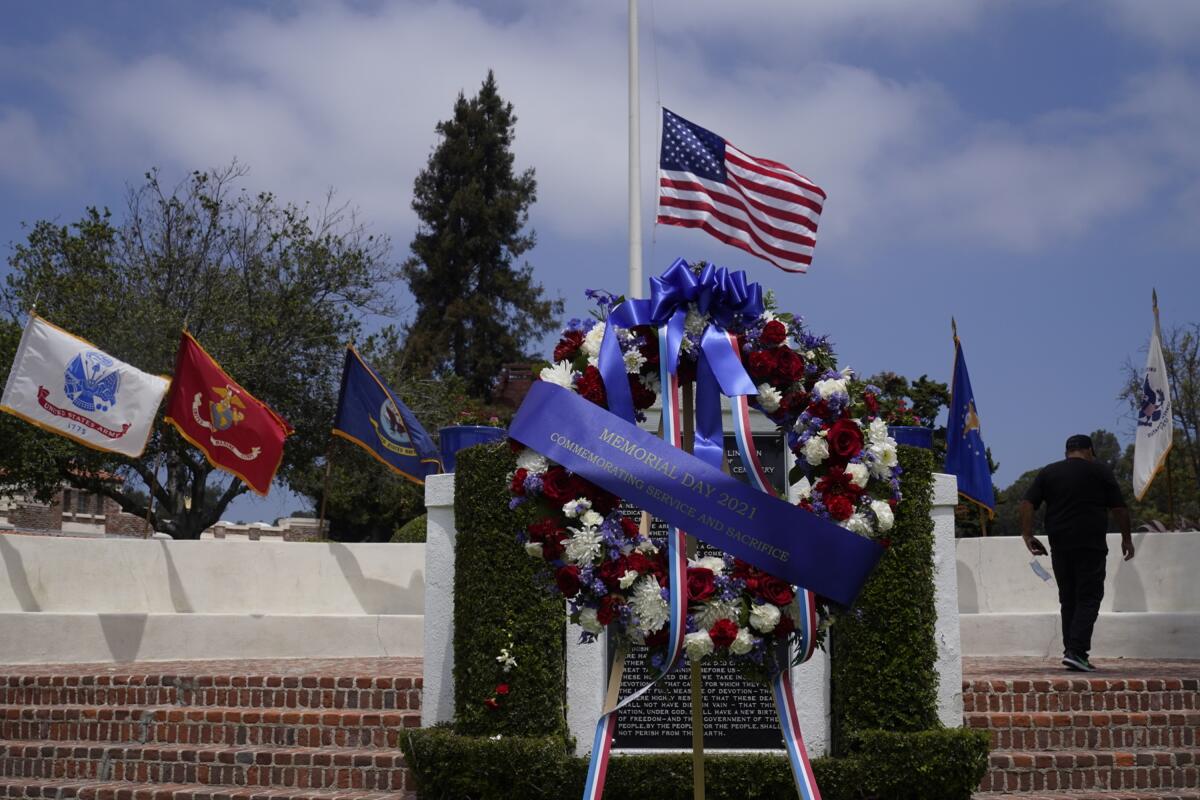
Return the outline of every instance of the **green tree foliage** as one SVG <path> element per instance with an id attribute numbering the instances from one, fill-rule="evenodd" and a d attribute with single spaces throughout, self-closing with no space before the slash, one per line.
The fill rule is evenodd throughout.
<path id="1" fill-rule="evenodd" d="M 404 329 L 406 359 L 412 372 L 425 376 L 456 375 L 465 380 L 472 396 L 487 398 L 503 363 L 526 360 L 526 348 L 557 325 L 563 301 L 546 299 L 542 286 L 534 281 L 531 265 L 516 266 L 515 262 L 535 244 L 534 233 L 526 230 L 529 208 L 537 197 L 533 168 L 516 174 L 512 149 L 516 119 L 512 105 L 501 98 L 491 71 L 477 95 L 469 99 L 459 93 L 452 118 L 436 125 L 439 141 L 425 168 L 415 180 L 413 206 L 421 222 L 402 272 L 416 303 L 416 316 Z"/>
<path id="2" fill-rule="evenodd" d="M 214 358 L 249 391 L 283 415 L 297 429 L 285 447 L 278 478 L 287 485 L 324 451 L 335 401 L 343 346 L 356 333 L 363 312 L 389 310 L 382 289 L 394 275 L 387 262 L 388 242 L 368 235 L 351 212 L 328 199 L 320 208 L 282 204 L 270 193 L 250 193 L 237 187 L 247 170 L 235 164 L 219 170 L 194 173 L 172 189 L 163 186 L 156 171 L 149 172 L 141 185 L 130 189 L 123 221 L 115 221 L 109 211 L 89 207 L 81 220 L 65 226 L 42 220 L 31 227 L 26 241 L 15 244 L 0 302 L 12 320 L 21 320 L 37 300 L 37 313 L 145 371 L 170 375 L 184 323 Z M 210 467 L 199 452 L 161 425 L 161 418 L 144 456 L 135 460 L 93 451 L 29 426 L 4 422 L 5 446 L 0 453 L 0 469 L 9 484 L 47 493 L 64 483 L 112 497 L 127 513 L 146 515 L 145 486 L 154 492 L 154 528 L 192 539 L 218 520 L 230 501 L 249 490 L 244 483 Z M 12 335 L 10 327 L 2 339 L 8 361 Z M 166 481 L 153 478 L 159 464 L 167 471 Z"/>

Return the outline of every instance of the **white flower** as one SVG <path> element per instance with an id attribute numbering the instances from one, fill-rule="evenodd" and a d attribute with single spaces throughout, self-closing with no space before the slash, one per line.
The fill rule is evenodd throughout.
<path id="1" fill-rule="evenodd" d="M 851 517 L 840 524 L 843 527 L 857 534 L 869 536 L 872 532 L 872 525 L 866 516 L 859 512 L 854 512 Z"/>
<path id="2" fill-rule="evenodd" d="M 547 459 L 539 453 L 529 448 L 524 448 L 517 457 L 516 464 L 518 469 L 525 469 L 530 473 L 540 474 L 548 469 L 549 465 Z"/>
<path id="3" fill-rule="evenodd" d="M 699 609 L 695 612 L 693 617 L 697 625 L 705 629 L 710 629 L 718 620 L 727 619 L 736 622 L 737 618 L 737 605 L 732 602 L 717 600 L 712 600 L 701 605 Z"/>
<path id="4" fill-rule="evenodd" d="M 500 655 L 496 657 L 496 661 L 501 664 L 503 672 L 507 673 L 517 666 L 517 661 L 511 654 L 509 648 L 503 648 Z"/>
<path id="5" fill-rule="evenodd" d="M 709 633 L 705 630 L 694 633 L 690 633 L 685 636 L 684 646 L 689 660 L 694 662 L 698 662 L 710 654 L 714 651 L 714 645 Z"/>
<path id="6" fill-rule="evenodd" d="M 873 460 L 870 466 L 872 473 L 878 477 L 885 479 L 889 478 L 891 470 L 898 462 L 896 451 L 894 444 L 873 444 L 866 450 Z"/>
<path id="7" fill-rule="evenodd" d="M 698 307 L 694 304 L 689 304 L 685 320 L 685 331 L 694 336 L 699 336 L 708 325 L 709 319 L 707 315 L 699 311 Z"/>
<path id="8" fill-rule="evenodd" d="M 597 528 L 604 522 L 604 517 L 598 513 L 592 510 L 587 510 L 580 517 L 582 524 L 588 528 Z"/>
<path id="9" fill-rule="evenodd" d="M 805 443 L 803 449 L 804 457 L 807 463 L 813 466 L 817 466 L 829 457 L 829 451 L 827 442 L 823 434 L 810 437 Z"/>
<path id="10" fill-rule="evenodd" d="M 845 473 L 850 476 L 853 484 L 859 488 L 863 488 L 867 485 L 869 478 L 869 470 L 866 465 L 859 463 L 850 463 L 844 469 Z"/>
<path id="11" fill-rule="evenodd" d="M 764 328 L 766 324 L 777 319 L 777 315 L 773 312 L 769 310 L 764 310 L 758 321 Z"/>
<path id="12" fill-rule="evenodd" d="M 604 626 L 598 621 L 596 609 L 591 608 L 584 608 L 580 613 L 579 624 L 583 629 L 593 634 L 599 634 L 603 632 Z"/>
<path id="13" fill-rule="evenodd" d="M 641 375 L 640 378 L 642 384 L 646 389 L 652 392 L 657 396 L 660 392 L 661 384 L 660 378 L 657 374 Z"/>
<path id="14" fill-rule="evenodd" d="M 819 398 L 827 400 L 837 397 L 848 397 L 845 377 L 835 379 L 831 378 L 820 380 L 814 386 L 813 393 Z"/>
<path id="15" fill-rule="evenodd" d="M 590 564 L 601 552 L 603 541 L 602 535 L 598 531 L 589 529 L 581 530 L 572 529 L 573 535 L 564 542 L 565 556 L 567 561 L 580 566 Z"/>
<path id="16" fill-rule="evenodd" d="M 570 362 L 565 360 L 557 363 L 552 366 L 543 368 L 539 375 L 541 380 L 575 391 L 574 382 L 574 373 Z"/>
<path id="17" fill-rule="evenodd" d="M 894 514 L 892 508 L 886 501 L 878 500 L 873 500 L 870 504 L 871 511 L 875 514 L 880 532 L 885 532 L 891 529 L 894 524 Z"/>
<path id="18" fill-rule="evenodd" d="M 584 337 L 581 347 L 582 351 L 587 357 L 589 365 L 596 366 L 598 362 L 598 356 L 605 331 L 606 325 L 602 322 L 597 322 Z"/>
<path id="19" fill-rule="evenodd" d="M 888 431 L 888 426 L 884 420 L 877 418 L 870 423 L 868 430 L 870 443 L 879 445 L 886 444 L 890 438 Z"/>
<path id="20" fill-rule="evenodd" d="M 591 501 L 585 498 L 578 498 L 567 502 L 563 505 L 562 510 L 565 515 L 570 518 L 575 518 L 587 512 L 591 507 Z"/>
<path id="21" fill-rule="evenodd" d="M 780 404 L 782 397 L 780 393 L 766 382 L 758 386 L 758 403 L 766 413 L 773 413 L 779 409 Z"/>
<path id="22" fill-rule="evenodd" d="M 639 373 L 646 362 L 645 356 L 638 349 L 634 348 L 624 352 L 624 362 L 627 374 L 635 374 Z"/>
<path id="23" fill-rule="evenodd" d="M 536 558 L 543 558 L 543 545 L 539 542 L 527 542 L 525 545 L 525 550 L 529 556 Z"/>
<path id="24" fill-rule="evenodd" d="M 812 485 L 807 476 L 802 476 L 799 481 L 792 485 L 791 489 L 793 497 L 798 501 L 810 499 L 812 491 Z"/>
<path id="25" fill-rule="evenodd" d="M 638 543 L 636 550 L 644 554 L 655 554 L 659 551 L 657 547 L 650 538 L 645 538 Z"/>
<path id="26" fill-rule="evenodd" d="M 726 567 L 725 560 L 720 557 L 711 556 L 692 560 L 689 560 L 689 566 L 707 569 L 713 572 L 714 576 L 723 574 Z"/>
<path id="27" fill-rule="evenodd" d="M 781 615 L 780 608 L 770 603 L 751 605 L 750 616 L 750 626 L 764 634 L 773 631 L 778 623 Z"/>
<path id="28" fill-rule="evenodd" d="M 737 636 L 734 641 L 729 645 L 730 652 L 736 655 L 744 655 L 750 652 L 753 648 L 756 640 L 747 628 L 739 628 Z"/>
<path id="29" fill-rule="evenodd" d="M 619 587 L 622 589 L 627 589 L 639 578 L 639 573 L 633 570 L 627 570 L 619 579 Z"/>
<path id="30" fill-rule="evenodd" d="M 669 608 L 667 602 L 662 598 L 661 589 L 656 578 L 649 575 L 643 577 L 635 583 L 629 602 L 631 608 L 638 621 L 638 629 L 644 633 L 652 633 L 660 629 L 669 619 Z"/>

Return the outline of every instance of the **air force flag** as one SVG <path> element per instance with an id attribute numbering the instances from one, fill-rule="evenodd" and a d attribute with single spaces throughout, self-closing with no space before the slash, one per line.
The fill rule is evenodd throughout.
<path id="1" fill-rule="evenodd" d="M 347 347 L 337 413 L 332 433 L 362 447 L 395 472 L 421 485 L 426 475 L 442 471 L 441 463 L 436 446 L 412 413 L 395 395 L 352 347 Z"/>
<path id="2" fill-rule="evenodd" d="M 947 428 L 947 451 L 945 465 L 946 471 L 957 476 L 959 495 L 984 507 L 993 515 L 995 504 L 990 470 L 985 447 L 981 437 L 980 423 L 960 342 L 955 335 L 956 347 L 952 391 Z"/>
<path id="3" fill-rule="evenodd" d="M 93 345 L 32 314 L 23 334 L 0 401 L 1 410 L 94 449 L 119 453 L 135 459 L 142 454 L 151 431 L 157 411 L 170 382 L 164 377 L 147 374 L 97 349 Z"/>

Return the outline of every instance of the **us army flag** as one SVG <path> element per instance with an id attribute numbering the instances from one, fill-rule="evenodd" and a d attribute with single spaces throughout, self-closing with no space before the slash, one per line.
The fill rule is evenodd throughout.
<path id="1" fill-rule="evenodd" d="M 1157 302 L 1154 298 L 1155 323 L 1150 343 L 1146 366 L 1139 391 L 1140 399 L 1135 444 L 1133 479 L 1134 494 L 1138 500 L 1142 500 L 1154 478 L 1164 465 L 1172 445 L 1173 431 L 1171 396 L 1166 367 L 1162 352 L 1158 319 Z"/>
<path id="2" fill-rule="evenodd" d="M 0 409 L 41 427 L 97 450 L 111 451 L 135 458 L 142 454 L 154 422 L 156 413 L 170 382 L 164 377 L 147 374 L 97 349 L 93 345 L 32 314 L 23 334 L 0 403 Z"/>

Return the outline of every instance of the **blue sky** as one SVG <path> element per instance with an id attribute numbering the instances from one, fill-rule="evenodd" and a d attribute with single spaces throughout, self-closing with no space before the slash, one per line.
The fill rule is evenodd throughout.
<path id="1" fill-rule="evenodd" d="M 1195 321 L 1200 276 L 1200 4 L 1187 0 L 988 3 L 974 0 L 864 0 L 857 2 L 642 0 L 643 224 L 645 273 L 654 275 L 679 255 L 745 270 L 836 343 L 841 360 L 865 375 L 883 369 L 949 381 L 953 352 L 948 319 L 958 320 L 986 440 L 1000 464 L 998 485 L 1059 456 L 1067 434 L 1104 427 L 1131 441 L 1132 423 L 1118 398 L 1125 360 L 1141 364 L 1151 325 L 1150 290 L 1157 287 L 1164 326 Z M 527 0 L 496 2 L 80 2 L 12 6 L 0 31 L 0 242 L 20 240 L 22 220 L 76 220 L 88 204 L 120 206 L 124 186 L 155 165 L 171 177 L 238 159 L 252 170 L 245 184 L 297 202 L 318 201 L 331 186 L 404 256 L 414 229 L 410 189 L 459 90 L 474 91 L 490 67 L 519 115 L 515 148 L 519 165 L 536 168 L 540 195 L 531 215 L 539 244 L 527 257 L 549 292 L 566 298 L 568 317 L 585 314 L 584 288 L 626 288 L 626 4 Z M 753 153 L 783 161 L 821 184 L 829 194 L 811 273 L 791 276 L 694 231 L 653 227 L 655 150 L 660 103 Z M 240 501 L 229 517 L 270 519 L 293 510 L 299 502 L 281 491 L 265 501 Z"/>

